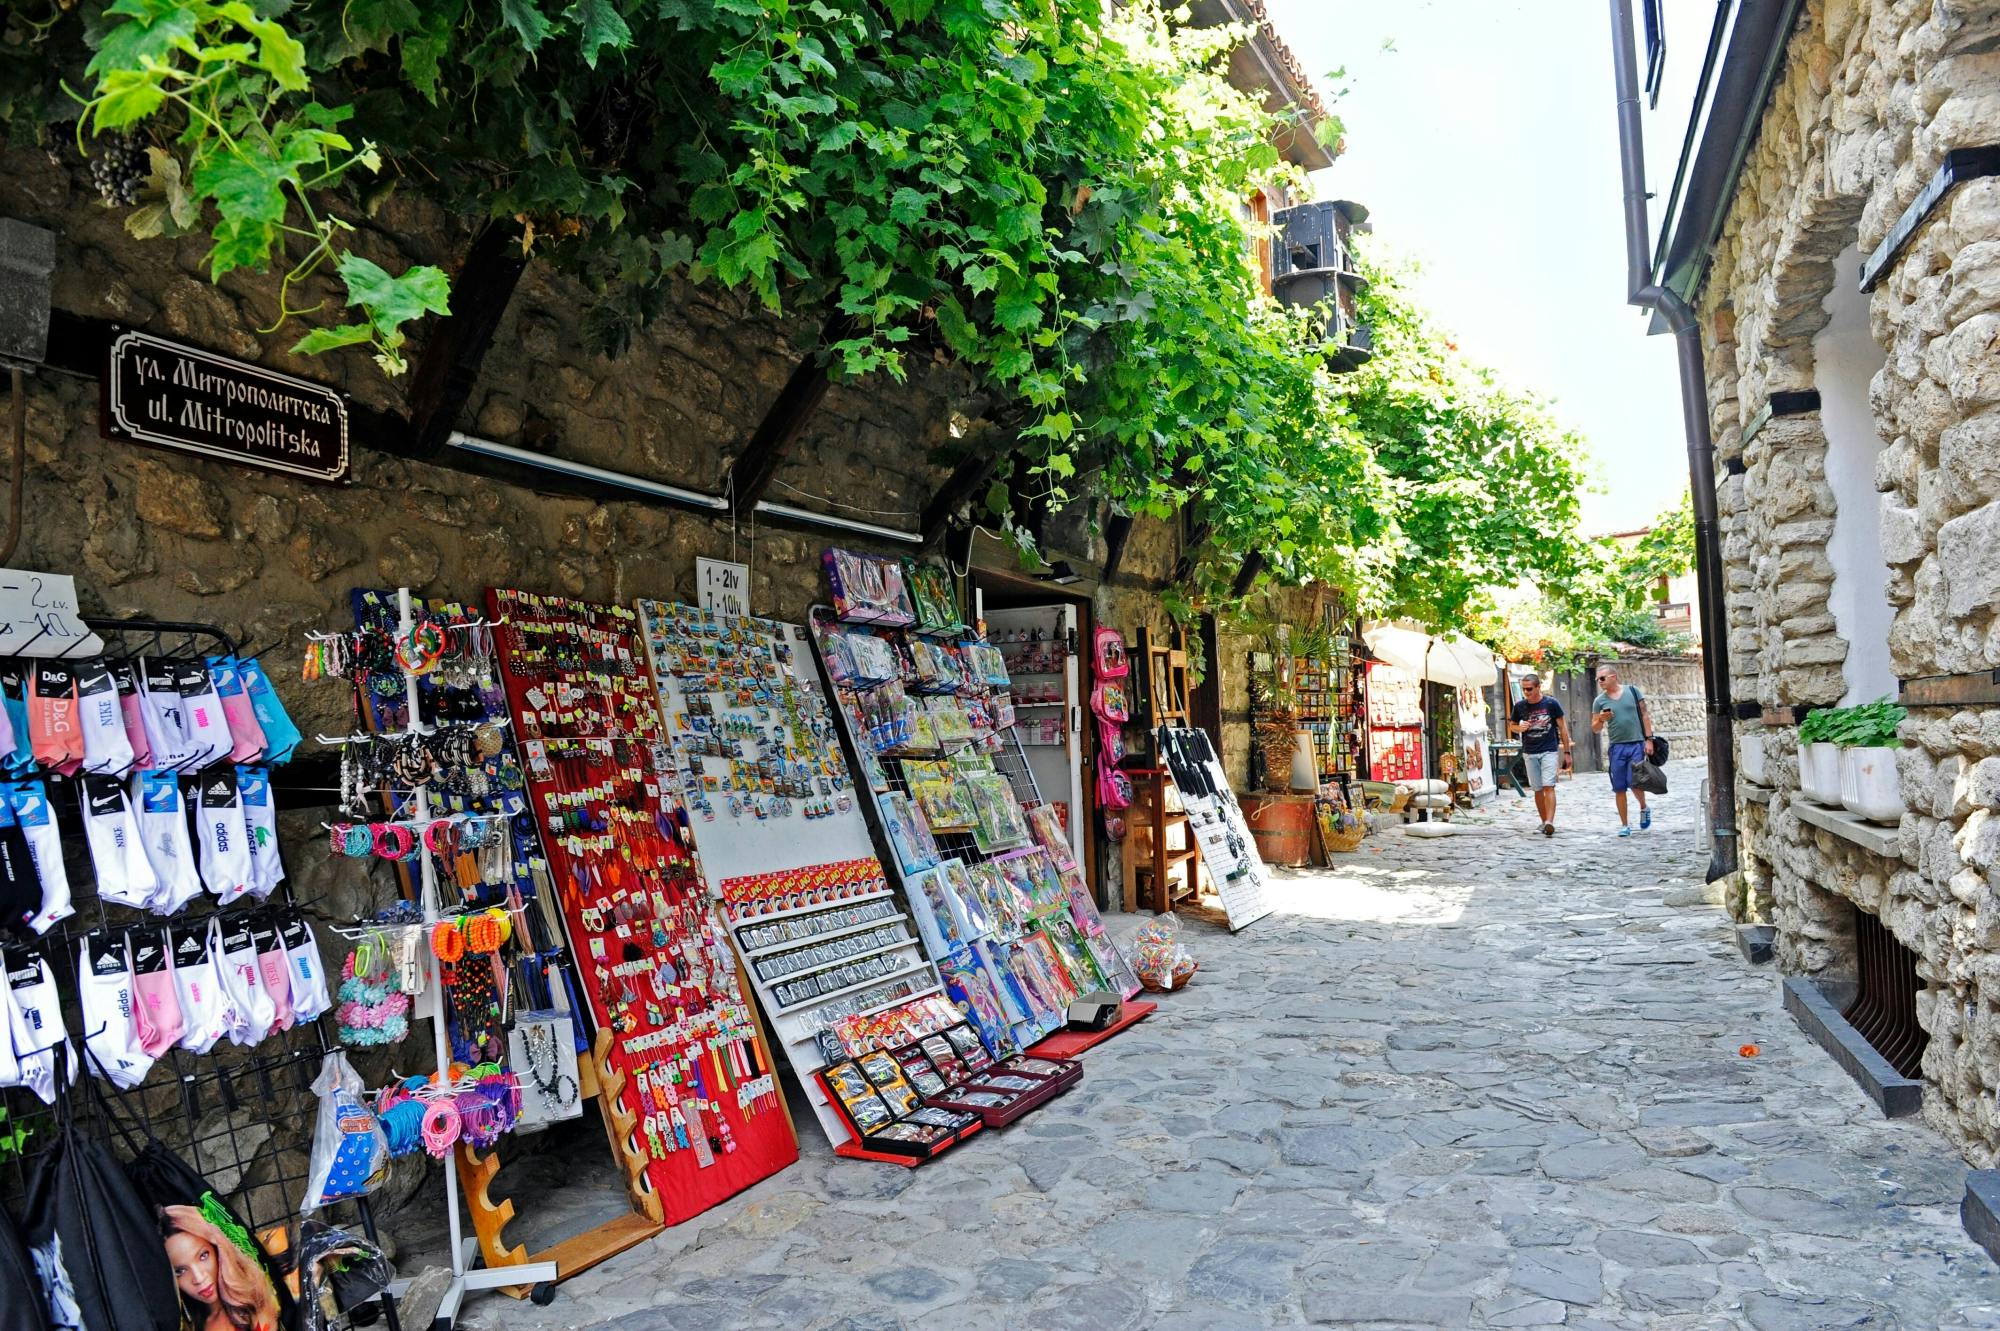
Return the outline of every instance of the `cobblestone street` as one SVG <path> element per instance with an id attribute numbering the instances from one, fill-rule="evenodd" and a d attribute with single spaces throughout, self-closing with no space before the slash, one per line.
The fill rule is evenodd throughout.
<path id="1" fill-rule="evenodd" d="M 1888 1122 L 1780 1010 L 1774 971 L 1742 962 L 1719 908 L 1689 904 L 1703 867 L 1694 807 L 1700 768 L 1683 762 L 1653 830 L 1621 842 L 1601 775 L 1564 784 L 1558 837 L 1534 836 L 1527 803 L 1506 792 L 1470 833 L 1429 842 L 1386 831 L 1334 869 L 1287 876 L 1279 911 L 1235 937 L 1197 926 L 1190 941 L 1204 969 L 1152 1018 L 1087 1056 L 1084 1083 L 1032 1118 L 913 1171 L 834 1159 L 802 1114 L 803 1162 L 689 1224 L 570 1282 L 546 1310 L 491 1295 L 469 1308 L 467 1326 L 695 1331 L 712 1328 L 995 1328 L 1222 1331 L 1263 1326 L 1880 1329 L 2000 1327 L 2000 1272 L 1963 1234 L 1956 1214 L 1965 1168 L 1920 1121 Z"/>

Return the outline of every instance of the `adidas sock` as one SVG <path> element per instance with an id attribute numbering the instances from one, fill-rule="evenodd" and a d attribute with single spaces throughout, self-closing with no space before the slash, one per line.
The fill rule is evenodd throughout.
<path id="1" fill-rule="evenodd" d="M 234 1020 L 209 946 L 212 921 L 203 924 L 179 927 L 170 931 L 174 988 L 185 1026 L 179 1047 L 196 1054 L 205 1054 L 227 1033 Z"/>
<path id="2" fill-rule="evenodd" d="M 12 816 L 25 838 L 36 872 L 40 893 L 39 908 L 29 922 L 36 933 L 46 933 L 53 925 L 74 913 L 60 830 L 43 783 L 29 780 L 4 787 Z"/>
<path id="3" fill-rule="evenodd" d="M 139 829 L 122 785 L 115 778 L 85 774 L 79 779 L 79 796 L 100 899 L 143 909 L 161 887 L 141 842 Z"/>
<path id="4" fill-rule="evenodd" d="M 86 1047 L 92 1056 L 91 1071 L 126 1090 L 139 1085 L 154 1061 L 142 1051 L 134 1011 L 134 985 L 123 937 L 93 933 L 80 940 L 78 953 L 80 1010 Z"/>
<path id="5" fill-rule="evenodd" d="M 126 731 L 116 682 L 110 669 L 100 663 L 80 669 L 77 675 L 78 714 L 84 753 L 84 770 L 121 777 L 132 767 L 135 755 Z"/>
<path id="6" fill-rule="evenodd" d="M 201 875 L 209 891 L 225 905 L 239 898 L 251 888 L 252 872 L 247 829 L 233 768 L 221 766 L 203 775 L 199 782 L 198 827 L 200 846 Z"/>
<path id="7" fill-rule="evenodd" d="M 185 1029 L 165 933 L 155 928 L 127 933 L 127 944 L 132 970 L 136 1000 L 135 1008 L 142 1052 L 155 1060 L 183 1036 Z"/>

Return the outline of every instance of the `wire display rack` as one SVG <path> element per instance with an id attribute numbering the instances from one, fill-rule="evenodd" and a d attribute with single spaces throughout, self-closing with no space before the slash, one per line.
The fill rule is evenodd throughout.
<path id="1" fill-rule="evenodd" d="M 124 1091 L 102 1081 L 103 1101 L 80 1091 L 71 1096 L 71 1113 L 84 1131 L 101 1140 L 122 1143 L 115 1125 L 103 1119 L 106 1107 L 134 1135 L 158 1140 L 199 1171 L 264 1245 L 278 1271 L 288 1269 L 289 1230 L 308 1181 L 310 1136 L 318 1104 L 311 1088 L 326 1055 L 340 1048 L 329 1015 L 273 1033 L 249 1049 L 224 1041 L 200 1056 L 171 1046 L 137 1087 Z M 10 951 L 40 955 L 56 978 L 73 1060 L 80 1059 L 86 1034 L 76 987 L 78 948 L 90 934 L 204 925 L 213 917 L 275 921 L 292 914 L 324 918 L 294 895 L 290 874 L 262 904 L 219 906 L 206 892 L 171 918 L 104 900 L 99 894 L 82 824 L 77 781 L 49 772 L 42 775 L 57 824 L 75 912 L 40 936 L 8 941 Z M 55 1143 L 55 1110 L 26 1089 L 0 1088 L 0 1201 L 17 1214 L 38 1161 Z M 85 618 L 86 625 L 104 640 L 102 660 L 238 654 L 235 642 L 219 627 L 192 622 Z M 372 1241 L 378 1232 L 368 1202 L 364 1199 L 330 1206 L 328 1219 L 354 1218 Z M 392 1299 L 383 1298 L 384 1325 L 401 1331 Z"/>

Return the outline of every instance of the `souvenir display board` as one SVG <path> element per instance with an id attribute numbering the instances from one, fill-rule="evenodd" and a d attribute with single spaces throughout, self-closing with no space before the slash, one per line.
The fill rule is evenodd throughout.
<path id="1" fill-rule="evenodd" d="M 1457 718 L 1457 745 L 1460 761 L 1460 771 L 1469 794 L 1478 799 L 1495 792 L 1489 748 L 1490 737 L 1484 691 L 1475 687 L 1461 687 L 1456 694 Z"/>
<path id="2" fill-rule="evenodd" d="M 494 588 L 487 593 L 502 669 L 533 809 L 545 831 L 545 849 L 587 1002 L 614 1078 L 627 1151 L 643 1154 L 667 1224 L 679 1223 L 795 1161 L 798 1148 L 765 1042 L 742 989 L 734 955 L 693 863 L 684 813 L 667 782 L 672 764 L 632 610 Z"/>
<path id="3" fill-rule="evenodd" d="M 942 989 L 906 914 L 898 907 L 875 851 L 854 784 L 841 756 L 835 723 L 802 627 L 757 618 L 730 616 L 692 606 L 641 600 L 637 611 L 669 742 L 664 781 L 684 809 L 704 878 L 716 886 L 731 933 L 771 1025 L 831 1141 L 844 1141 L 848 1128 L 812 1072 L 825 1061 L 819 1037 L 842 1018 L 872 1015 Z"/>
<path id="4" fill-rule="evenodd" d="M 1057 811 L 1044 804 L 1016 739 L 1007 667 L 998 649 L 973 636 L 950 638 L 870 624 L 846 623 L 825 607 L 813 611 L 812 630 L 847 738 L 894 869 L 950 996 L 967 1012 L 996 1056 L 1010 1055 L 1063 1025 L 1067 1005 L 1081 992 L 1108 989 L 1129 997 L 1140 986 L 1106 933 Z M 829 567 L 850 567 L 871 557 L 829 553 Z M 883 582 L 860 571 L 853 581 Z"/>
<path id="5" fill-rule="evenodd" d="M 310 1137 L 317 1102 L 311 1088 L 328 1054 L 338 1050 L 318 941 L 275 840 L 275 795 L 250 755 L 281 763 L 300 739 L 265 672 L 216 628 L 195 624 L 90 619 L 105 659 L 68 663 L 71 690 L 32 664 L 7 678 L 0 755 L 10 781 L 0 791 L 7 913 L 0 925 L 0 1202 L 19 1217 L 27 1183 L 60 1137 L 54 1105 L 59 1080 L 97 1079 L 102 1098 L 80 1084 L 69 1090 L 68 1111 L 90 1137 L 126 1146 L 155 1142 L 209 1175 L 204 1181 L 245 1232 L 237 1248 L 269 1272 L 263 1253 L 284 1253 L 309 1179 L 305 1152 L 270 1148 Z M 322 1215 L 338 1223 L 355 1208 L 372 1236 L 366 1196 L 357 1193 Z M 63 773 L 73 758 L 94 780 Z M 100 668 L 109 669 L 114 692 L 101 690 Z"/>
<path id="6" fill-rule="evenodd" d="M 1368 662 L 1366 676 L 1369 763 L 1372 779 L 1379 781 L 1412 781 L 1423 779 L 1423 711 L 1419 680 L 1407 672 L 1384 662 Z"/>
<path id="7" fill-rule="evenodd" d="M 1230 929 L 1235 932 L 1269 913 L 1263 864 L 1221 764 L 1205 731 L 1198 728 L 1161 726 L 1155 737 L 1168 772 L 1178 790 L 1209 879 L 1224 908 Z"/>

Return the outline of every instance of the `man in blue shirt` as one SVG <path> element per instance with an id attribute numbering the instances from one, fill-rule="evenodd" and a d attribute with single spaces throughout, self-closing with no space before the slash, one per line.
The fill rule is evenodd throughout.
<path id="1" fill-rule="evenodd" d="M 1573 748 L 1564 710 L 1559 702 L 1543 693 L 1539 676 L 1533 672 L 1523 675 L 1520 681 L 1521 697 L 1512 704 L 1509 732 L 1521 738 L 1523 762 L 1527 770 L 1544 837 L 1553 836 L 1556 801 L 1555 785 L 1562 761 Z"/>
<path id="2" fill-rule="evenodd" d="M 1628 819 L 1628 790 L 1637 795 L 1641 831 L 1650 828 L 1651 818 L 1644 790 L 1632 790 L 1631 777 L 1633 765 L 1647 755 L 1653 731 L 1649 709 L 1638 687 L 1622 685 L 1614 667 L 1605 664 L 1596 672 L 1599 691 L 1593 703 L 1592 730 L 1606 733 L 1608 744 L 1609 775 L 1621 824 L 1619 836 L 1628 838 L 1634 833 Z"/>

